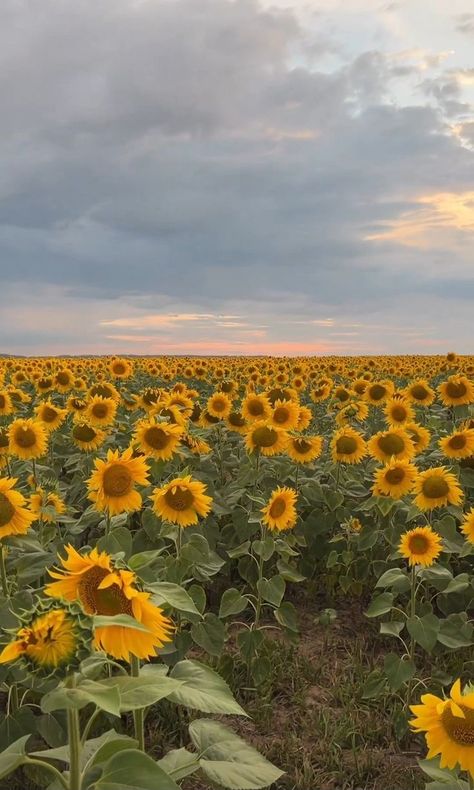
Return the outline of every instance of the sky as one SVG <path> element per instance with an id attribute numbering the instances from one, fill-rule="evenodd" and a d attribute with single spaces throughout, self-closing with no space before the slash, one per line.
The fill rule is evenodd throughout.
<path id="1" fill-rule="evenodd" d="M 469 0 L 181 0 L 3 0 L 0 33 L 0 353 L 27 354 L 402 354 L 474 353 L 474 10 Z"/>

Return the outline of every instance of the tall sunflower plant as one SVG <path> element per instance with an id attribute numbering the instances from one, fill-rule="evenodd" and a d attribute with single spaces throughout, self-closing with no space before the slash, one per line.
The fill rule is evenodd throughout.
<path id="1" fill-rule="evenodd" d="M 16 714 L 29 712 L 33 726 L 0 753 L 0 779 L 21 770 L 67 790 L 109 787 L 111 782 L 124 788 L 131 787 L 147 790 L 151 787 L 164 790 L 179 788 L 178 781 L 197 772 L 213 786 L 235 787 L 236 772 L 244 771 L 248 788 L 267 787 L 283 773 L 221 723 L 210 718 L 194 719 L 189 727 L 189 748 L 172 750 L 157 762 L 145 753 L 148 739 L 146 717 L 157 717 L 160 702 L 165 700 L 182 708 L 202 711 L 208 714 L 246 715 L 223 679 L 208 666 L 192 660 L 179 661 L 171 671 L 159 658 L 160 649 L 172 640 L 174 625 L 150 599 L 150 595 L 137 589 L 133 573 L 117 568 L 109 556 L 95 550 L 82 557 L 70 546 L 61 568 L 51 572 L 52 581 L 45 589 L 45 596 L 34 599 L 29 610 L 23 610 L 0 654 L 0 663 L 23 673 L 26 690 L 19 702 Z M 126 714 L 131 714 L 133 725 L 132 732 L 123 724 Z M 55 722 L 55 727 L 45 728 L 44 721 Z M 64 740 L 60 735 L 62 721 L 65 725 Z M 112 721 L 113 729 L 103 728 Z M 39 707 L 40 717 L 32 715 Z"/>

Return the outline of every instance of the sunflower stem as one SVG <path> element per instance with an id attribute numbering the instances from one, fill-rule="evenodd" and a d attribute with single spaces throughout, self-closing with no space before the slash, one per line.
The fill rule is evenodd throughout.
<path id="1" fill-rule="evenodd" d="M 9 597 L 8 581 L 5 563 L 5 550 L 4 546 L 2 542 L 0 542 L 0 572 L 2 591 L 5 598 Z"/>
<path id="2" fill-rule="evenodd" d="M 79 718 L 79 713 L 77 709 L 67 709 L 68 737 L 70 754 L 69 777 L 69 790 L 80 790 L 81 786 L 81 744 Z M 75 688 L 75 677 L 73 672 L 67 680 L 67 688 Z"/>
<path id="3" fill-rule="evenodd" d="M 32 460 L 32 471 L 34 488 L 36 489 L 37 487 L 37 481 L 36 462 L 34 457 Z"/>
<path id="4" fill-rule="evenodd" d="M 106 510 L 105 530 L 105 536 L 108 536 L 110 532 L 110 521 L 111 523 L 110 512 L 108 508 Z"/>
<path id="5" fill-rule="evenodd" d="M 410 578 L 410 618 L 413 619 L 416 614 L 416 572 L 415 565 L 412 564 Z M 406 699 L 406 706 L 408 710 L 411 701 L 412 689 L 412 676 L 408 681 Z M 415 639 L 410 634 L 409 657 L 413 663 L 415 652 Z"/>
<path id="6" fill-rule="evenodd" d="M 145 708 L 140 708 L 142 709 L 135 710 L 133 714 L 135 733 L 135 737 L 138 743 L 138 750 L 145 751 L 144 721 Z M 132 677 L 139 677 L 140 667 L 140 660 L 132 654 L 130 667 Z"/>

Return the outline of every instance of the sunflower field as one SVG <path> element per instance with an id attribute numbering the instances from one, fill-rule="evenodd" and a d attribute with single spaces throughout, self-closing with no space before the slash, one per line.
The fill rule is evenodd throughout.
<path id="1" fill-rule="evenodd" d="M 474 520 L 474 357 L 437 356 L 285 358 L 203 357 L 0 358 L 0 786 L 12 790 L 195 790 L 206 788 L 297 790 L 467 790 L 474 788 Z"/>

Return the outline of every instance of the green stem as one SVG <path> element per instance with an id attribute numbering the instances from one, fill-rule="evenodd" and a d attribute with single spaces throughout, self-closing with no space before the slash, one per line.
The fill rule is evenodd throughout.
<path id="1" fill-rule="evenodd" d="M 82 745 L 86 742 L 91 730 L 94 723 L 100 714 L 102 709 L 96 708 L 92 714 L 87 722 L 86 726 L 84 728 L 81 740 Z"/>
<path id="2" fill-rule="evenodd" d="M 337 463 L 337 467 L 335 483 L 335 488 L 337 491 L 339 484 L 340 473 L 341 467 L 341 463 L 339 460 Z"/>
<path id="3" fill-rule="evenodd" d="M 138 750 L 145 751 L 144 719 L 145 708 L 140 708 L 142 709 L 135 710 L 133 714 L 134 721 L 135 737 L 138 743 Z M 132 655 L 131 658 L 131 677 L 138 677 L 140 670 L 140 663 L 138 658 Z"/>
<path id="4" fill-rule="evenodd" d="M 111 519 L 109 510 L 107 507 L 106 512 L 105 531 L 105 536 L 108 536 L 110 532 L 110 527 Z"/>
<path id="5" fill-rule="evenodd" d="M 61 785 L 65 790 L 69 790 L 69 786 L 66 779 L 64 777 L 54 766 L 47 762 L 40 759 L 34 759 L 28 756 L 26 763 L 29 765 L 34 765 L 43 769 L 50 772 Z"/>
<path id="6" fill-rule="evenodd" d="M 5 549 L 3 543 L 0 543 L 0 574 L 2 590 L 4 597 L 9 598 L 8 582 L 5 563 Z"/>
<path id="7" fill-rule="evenodd" d="M 80 763 L 81 757 L 81 744 L 79 718 L 79 713 L 77 709 L 67 709 L 68 737 L 70 754 L 69 777 L 69 790 L 80 790 L 81 786 L 81 767 Z M 67 685 L 70 689 L 75 687 L 75 677 L 72 673 L 67 681 Z"/>
<path id="8" fill-rule="evenodd" d="M 260 617 L 262 605 L 262 596 L 260 591 L 261 587 L 261 581 L 263 577 L 264 553 L 264 549 L 263 545 L 265 541 L 266 535 L 266 527 L 261 523 L 261 544 L 262 542 L 261 552 L 259 557 L 258 570 L 257 597 L 255 618 L 254 625 L 254 631 L 258 628 Z"/>
<path id="9" fill-rule="evenodd" d="M 34 458 L 32 460 L 32 467 L 33 479 L 35 490 L 37 487 L 37 479 L 36 466 L 36 462 Z"/>
<path id="10" fill-rule="evenodd" d="M 412 565 L 411 569 L 410 582 L 410 617 L 414 618 L 416 614 L 416 576 L 415 565 Z M 406 700 L 406 706 L 408 710 L 411 701 L 412 689 L 412 684 L 413 678 L 411 677 L 408 682 Z M 415 639 L 410 634 L 409 658 L 413 663 L 415 652 Z"/>

